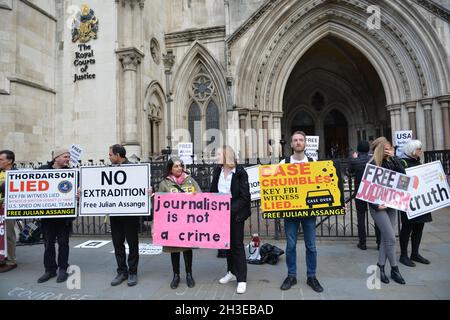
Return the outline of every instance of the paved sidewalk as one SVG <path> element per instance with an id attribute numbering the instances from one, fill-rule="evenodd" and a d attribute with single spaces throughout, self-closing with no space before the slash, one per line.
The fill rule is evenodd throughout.
<path id="1" fill-rule="evenodd" d="M 170 255 L 164 253 L 157 255 L 141 255 L 138 274 L 139 282 L 136 287 L 128 287 L 126 281 L 117 287 L 111 287 L 110 282 L 115 276 L 116 263 L 111 242 L 98 249 L 81 249 L 73 247 L 88 240 L 112 240 L 108 238 L 96 237 L 72 237 L 70 241 L 70 264 L 79 266 L 81 270 L 81 289 L 68 290 L 66 283 L 58 284 L 55 277 L 43 285 L 36 282 L 43 271 L 43 245 L 17 246 L 18 269 L 0 275 L 0 299 L 45 300 L 85 299 L 92 300 L 98 299 L 205 300 L 292 300 L 296 299 L 339 300 L 367 299 L 371 300 L 386 299 L 414 299 L 423 300 L 450 299 L 450 209 L 448 208 L 433 214 L 434 222 L 426 224 L 421 249 L 422 255 L 431 260 L 431 265 L 418 265 L 413 269 L 400 264 L 400 270 L 407 284 L 401 285 L 392 282 L 387 285 L 381 284 L 381 289 L 369 290 L 366 285 L 368 277 L 367 268 L 376 264 L 378 252 L 374 240 L 369 241 L 367 252 L 356 248 L 357 239 L 326 239 L 317 241 L 318 255 L 318 278 L 325 290 L 320 294 L 316 293 L 306 285 L 306 269 L 303 240 L 299 240 L 298 257 L 299 283 L 290 290 L 282 292 L 279 288 L 286 275 L 285 256 L 284 254 L 277 265 L 248 265 L 248 280 L 247 293 L 242 295 L 235 294 L 236 282 L 221 286 L 217 281 L 226 273 L 226 260 L 217 258 L 215 250 L 194 250 L 193 274 L 197 285 L 191 289 L 187 288 L 184 270 L 181 274 L 182 280 L 177 290 L 170 289 L 169 284 L 172 278 Z M 268 242 L 285 250 L 285 242 L 262 239 L 262 243 Z M 149 242 L 149 239 L 140 239 L 140 242 Z M 183 260 L 181 266 L 182 271 L 184 267 Z"/>

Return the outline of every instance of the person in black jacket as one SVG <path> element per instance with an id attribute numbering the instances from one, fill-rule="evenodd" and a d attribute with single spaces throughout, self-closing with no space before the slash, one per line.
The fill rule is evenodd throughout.
<path id="1" fill-rule="evenodd" d="M 369 154 L 370 148 L 369 141 L 363 140 L 358 143 L 357 149 L 358 153 L 357 157 L 350 160 L 348 171 L 349 175 L 354 174 L 355 179 L 354 180 L 354 193 L 351 197 L 355 196 L 359 188 L 366 165 L 370 161 L 371 157 Z M 367 202 L 363 201 L 364 200 L 355 199 L 355 203 L 357 212 L 357 222 L 359 243 L 356 246 L 362 250 L 367 250 L 366 241 L 366 224 Z M 379 230 L 375 225 L 376 242 L 379 247 Z"/>
<path id="2" fill-rule="evenodd" d="M 397 211 L 386 206 L 369 203 L 369 210 L 373 219 L 380 230 L 381 234 L 380 250 L 379 251 L 378 264 L 377 264 L 380 269 L 380 280 L 384 283 L 389 283 L 389 280 L 385 273 L 385 264 L 388 259 L 391 266 L 391 277 L 396 283 L 405 284 L 405 281 L 401 275 L 397 264 L 395 243 L 396 245 L 395 231 L 397 219 Z M 394 155 L 394 151 L 390 142 L 384 137 L 378 137 L 373 143 L 374 154 L 371 164 L 404 174 L 406 173 L 399 159 Z"/>
<path id="3" fill-rule="evenodd" d="M 413 268 L 415 265 L 414 261 L 425 264 L 430 264 L 430 261 L 426 259 L 419 254 L 419 248 L 425 223 L 432 221 L 431 213 L 428 213 L 409 220 L 407 216 L 406 212 L 401 212 L 401 218 L 400 243 L 401 253 L 399 261 L 405 265 Z M 405 169 L 411 167 L 421 165 L 420 158 L 422 151 L 422 143 L 418 140 L 411 140 L 405 144 L 403 148 L 403 154 L 401 158 L 401 161 Z M 411 258 L 409 258 L 407 252 L 409 239 L 411 236 L 411 243 L 412 249 Z"/>
<path id="4" fill-rule="evenodd" d="M 69 237 L 72 226 L 73 218 L 47 218 L 42 220 L 42 228 L 45 248 L 44 255 L 44 262 L 45 272 L 37 281 L 39 284 L 45 282 L 57 275 L 57 282 L 62 282 L 66 281 L 68 277 L 67 270 L 69 266 L 68 262 L 69 254 Z M 39 170 L 60 169 L 65 169 L 69 168 L 70 154 L 68 149 L 57 149 L 52 152 L 52 161 L 38 168 Z M 58 243 L 58 261 L 56 264 L 56 253 L 55 246 L 56 240 Z M 56 272 L 58 268 L 58 275 Z"/>
<path id="5" fill-rule="evenodd" d="M 243 167 L 236 164 L 236 159 L 235 154 L 232 148 L 228 146 L 224 146 L 217 150 L 217 155 L 219 167 L 214 170 L 212 183 L 210 191 L 214 193 L 218 192 L 223 193 L 231 194 L 230 227 L 230 250 L 227 251 L 227 274 L 218 281 L 222 284 L 225 284 L 236 279 L 238 283 L 236 292 L 240 294 L 245 293 L 247 280 L 247 264 L 244 246 L 244 228 L 245 220 L 251 215 L 250 202 L 251 200 L 247 173 Z"/>

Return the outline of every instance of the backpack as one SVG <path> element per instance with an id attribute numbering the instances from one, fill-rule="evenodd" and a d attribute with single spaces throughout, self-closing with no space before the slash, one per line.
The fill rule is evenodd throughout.
<path id="1" fill-rule="evenodd" d="M 41 229 L 41 222 L 38 220 L 33 220 L 32 222 L 28 222 L 25 226 L 21 231 L 19 235 L 19 241 L 22 243 L 35 243 L 40 241 L 41 237 L 42 230 Z"/>
<path id="2" fill-rule="evenodd" d="M 247 262 L 251 264 L 262 264 L 267 263 L 273 265 L 275 265 L 278 261 L 280 256 L 284 254 L 284 251 L 278 247 L 270 244 L 266 243 L 261 246 L 259 250 L 260 258 L 259 260 L 253 259 L 255 260 L 248 260 Z"/>
<path id="3" fill-rule="evenodd" d="M 290 162 L 291 155 L 290 157 L 290 155 L 286 157 L 285 160 L 285 164 L 289 164 Z M 312 158 L 308 157 L 307 156 L 308 162 L 314 162 L 314 160 Z"/>

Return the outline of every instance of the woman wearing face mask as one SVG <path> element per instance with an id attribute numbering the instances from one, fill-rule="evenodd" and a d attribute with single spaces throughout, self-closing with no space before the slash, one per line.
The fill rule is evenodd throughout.
<path id="1" fill-rule="evenodd" d="M 425 264 L 430 264 L 430 261 L 426 259 L 419 254 L 419 248 L 425 223 L 432 221 L 431 212 L 409 220 L 405 212 L 401 212 L 401 219 L 402 225 L 400 233 L 400 243 L 401 253 L 399 261 L 405 265 L 411 267 L 415 267 L 414 261 Z M 422 143 L 418 140 L 411 140 L 405 144 L 403 148 L 403 154 L 401 157 L 401 162 L 405 169 L 416 166 L 421 165 L 420 158 L 422 154 Z M 409 240 L 411 236 L 411 243 L 412 251 L 410 259 L 407 252 Z"/>
<path id="2" fill-rule="evenodd" d="M 224 146 L 217 150 L 217 157 L 219 166 L 214 170 L 211 188 L 211 192 L 215 193 L 219 192 L 231 195 L 230 226 L 230 248 L 227 252 L 227 274 L 218 281 L 223 285 L 231 281 L 237 280 L 237 286 L 236 293 L 241 294 L 246 293 L 247 273 L 247 264 L 244 246 L 244 230 L 245 220 L 251 215 L 250 200 L 251 202 L 247 171 L 241 166 L 237 165 L 235 154 L 232 148 L 228 146 Z"/>
<path id="3" fill-rule="evenodd" d="M 396 241 L 395 236 L 395 230 L 397 219 L 397 212 L 395 209 L 389 208 L 383 205 L 378 205 L 369 203 L 369 209 L 372 217 L 381 233 L 380 246 L 378 261 L 378 266 L 380 269 L 380 274 L 381 282 L 385 283 L 389 283 L 389 280 L 385 273 L 385 266 L 386 260 L 389 260 L 391 268 L 391 278 L 396 282 L 400 284 L 406 284 L 398 269 L 395 248 Z M 373 142 L 372 147 L 374 151 L 371 164 L 404 174 L 406 173 L 399 159 L 394 156 L 394 151 L 390 142 L 384 137 L 379 137 Z"/>
<path id="4" fill-rule="evenodd" d="M 159 184 L 158 192 L 176 192 L 193 193 L 202 192 L 196 181 L 184 170 L 184 164 L 182 160 L 177 157 L 173 157 L 168 161 L 166 178 Z M 180 255 L 181 251 L 183 254 L 185 265 L 187 287 L 191 288 L 195 286 L 195 282 L 192 275 L 192 268 L 193 252 L 191 248 L 173 247 L 164 247 L 162 251 L 171 253 L 171 259 L 174 276 L 170 286 L 173 290 L 178 287 L 180 280 Z"/>

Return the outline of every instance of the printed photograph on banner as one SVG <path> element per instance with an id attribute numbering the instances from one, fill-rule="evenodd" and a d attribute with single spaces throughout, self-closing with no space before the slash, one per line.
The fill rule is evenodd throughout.
<path id="1" fill-rule="evenodd" d="M 259 166 L 259 173 L 261 189 L 261 203 L 263 214 L 263 218 L 269 219 L 282 218 L 290 218 L 318 216 L 333 216 L 345 214 L 343 199 L 343 192 L 340 188 L 340 183 L 336 168 L 332 161 L 320 161 L 316 162 L 312 162 L 292 164 L 266 165 Z"/>
<path id="2" fill-rule="evenodd" d="M 78 173 L 76 169 L 61 169 L 59 170 L 36 170 L 32 171 L 28 170 L 12 170 L 7 172 L 6 183 L 5 201 L 6 219 L 32 218 L 49 218 L 76 217 L 76 208 L 77 204 L 76 199 Z"/>
<path id="3" fill-rule="evenodd" d="M 251 201 L 253 201 L 261 199 L 260 189 L 259 174 L 259 166 L 253 166 L 249 167 L 246 167 L 245 169 L 248 175 L 248 180 L 250 188 Z"/>
<path id="4" fill-rule="evenodd" d="M 440 160 L 435 162 L 427 163 L 419 166 L 408 168 L 406 170 L 407 175 L 413 179 L 413 190 L 411 199 L 407 213 L 409 219 L 415 218 L 424 214 L 441 209 L 450 205 L 450 189 Z"/>
<path id="5" fill-rule="evenodd" d="M 81 191 L 80 200 L 80 216 L 102 216 L 107 214 L 117 216 L 141 216 L 150 215 L 150 199 L 148 193 L 150 186 L 150 165 L 146 164 L 134 164 L 109 167 L 80 167 L 80 187 Z"/>
<path id="6" fill-rule="evenodd" d="M 361 200 L 379 205 L 383 205 L 387 207 L 407 212 L 414 187 L 414 178 L 394 171 L 373 165 L 367 164 L 363 174 L 361 183 L 357 192 L 356 198 Z"/>
<path id="7" fill-rule="evenodd" d="M 98 240 L 89 240 L 85 242 L 74 247 L 75 248 L 81 248 L 96 249 L 101 247 L 111 242 L 112 241 Z"/>
<path id="8" fill-rule="evenodd" d="M 203 248 L 218 249 L 230 249 L 230 216 L 231 196 L 222 194 L 208 193 L 184 194 L 186 193 L 156 193 L 154 199 L 154 220 L 153 243 L 157 245 L 166 246 Z"/>

